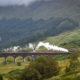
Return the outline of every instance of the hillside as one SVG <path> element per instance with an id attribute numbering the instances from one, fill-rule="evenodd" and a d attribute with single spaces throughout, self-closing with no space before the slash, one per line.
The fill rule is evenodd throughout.
<path id="1" fill-rule="evenodd" d="M 19 18 L 31 18 L 32 17 L 34 19 L 41 19 L 41 18 L 45 19 L 49 19 L 51 17 L 68 17 L 78 20 L 80 20 L 80 1 L 79 0 L 75 1 L 77 0 L 66 0 L 68 1 L 64 0 L 54 0 L 48 1 L 40 0 L 42 1 L 38 1 L 32 4 L 27 7 L 23 5 L 21 6 L 14 6 L 0 7 L 0 16 L 1 18 L 5 17 L 9 19 L 14 17 Z"/>
<path id="2" fill-rule="evenodd" d="M 61 40 L 61 35 L 58 40 L 57 39 L 56 41 L 54 36 L 60 35 L 64 34 L 64 36 L 68 34 L 69 35 L 74 34 L 74 32 L 77 33 L 77 27 L 80 31 L 80 1 L 78 0 L 77 1 L 75 0 L 71 1 L 73 0 L 54 0 L 48 1 L 40 0 L 42 1 L 37 1 L 34 3 L 28 6 L 23 6 L 25 5 L 19 6 L 7 6 L 1 7 L 0 5 L 0 48 L 3 48 L 11 46 L 20 45 L 24 45 L 30 42 L 34 42 L 38 41 L 43 40 L 47 41 L 46 38 L 51 36 L 52 37 L 53 35 L 54 39 L 53 37 L 54 41 L 53 44 L 58 43 L 58 45 L 61 44 L 65 43 L 66 40 L 65 39 L 67 38 L 63 38 L 63 40 Z M 73 41 L 73 37 L 71 37 L 71 38 L 67 40 L 68 42 L 68 40 Z M 76 38 L 79 39 L 79 36 Z M 77 34 L 74 35 L 77 36 Z M 50 42 L 52 42 L 51 39 Z M 61 41 L 58 41 L 59 40 Z"/>
<path id="3" fill-rule="evenodd" d="M 50 42 L 51 44 L 60 46 L 65 47 L 69 50 L 78 50 L 80 53 L 80 29 L 74 29 L 76 30 L 72 30 L 70 31 L 64 32 L 56 36 L 48 37 L 44 40 L 42 41 L 46 42 Z"/>
<path id="4" fill-rule="evenodd" d="M 42 40 L 46 38 L 47 37 L 51 36 L 55 36 L 63 32 L 73 30 L 77 28 L 79 28 L 79 23 L 74 20 L 73 20 L 69 18 L 53 18 L 53 17 L 47 20 L 44 20 L 42 19 L 34 21 L 32 18 L 26 19 L 22 19 L 24 20 L 14 18 L 12 19 L 6 20 L 8 19 L 1 19 L 0 22 L 1 22 L 0 24 L 1 28 L 0 26 L 1 30 L 0 31 L 2 41 L 1 39 L 0 44 L 1 42 L 0 47 L 3 47 L 8 46 L 6 47 L 12 46 L 16 46 L 14 45 L 18 46 L 18 45 L 22 46 L 31 42 L 34 42 Z"/>
<path id="5" fill-rule="evenodd" d="M 76 30 L 64 32 L 56 36 L 46 38 L 44 41 L 47 42 L 49 42 L 55 45 L 59 45 L 63 43 L 67 43 L 73 41 L 71 40 L 75 40 L 75 41 L 80 39 L 79 37 L 80 35 L 80 29 L 76 29 Z"/>

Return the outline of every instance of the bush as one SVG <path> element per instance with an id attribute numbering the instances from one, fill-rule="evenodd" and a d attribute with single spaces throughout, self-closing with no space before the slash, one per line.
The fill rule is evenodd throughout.
<path id="1" fill-rule="evenodd" d="M 1 74 L 0 75 L 0 80 L 3 80 L 3 78 Z"/>
<path id="2" fill-rule="evenodd" d="M 20 80 L 41 80 L 41 75 L 40 74 L 36 69 L 32 68 L 28 68 L 26 69 L 25 69 L 22 75 Z"/>
<path id="3" fill-rule="evenodd" d="M 32 59 L 29 55 L 27 58 L 27 61 L 32 61 Z"/>
<path id="4" fill-rule="evenodd" d="M 17 75 L 18 73 L 19 75 L 22 70 L 18 69 L 14 69 L 16 70 L 10 70 L 12 71 L 8 72 L 8 74 L 13 75 L 17 74 L 15 75 Z"/>
<path id="5" fill-rule="evenodd" d="M 17 62 L 17 65 L 20 66 L 21 66 L 21 62 Z"/>
<path id="6" fill-rule="evenodd" d="M 76 80 L 80 80 L 80 76 L 77 76 Z"/>
<path id="7" fill-rule="evenodd" d="M 65 70 L 66 74 L 68 72 L 70 72 L 70 68 L 68 67 L 67 66 Z"/>
<path id="8" fill-rule="evenodd" d="M 21 75 L 20 74 L 20 78 L 19 76 L 17 80 L 42 80 L 46 78 L 51 78 L 49 77 L 55 76 L 59 74 L 59 68 L 58 63 L 55 58 L 51 57 L 53 56 L 47 58 L 43 56 L 36 58 L 36 60 L 30 63 L 31 64 L 27 67 L 25 67 L 25 68 Z M 20 66 L 20 62 L 19 62 L 16 64 Z M 13 77 L 12 76 L 12 78 L 13 78 Z"/>

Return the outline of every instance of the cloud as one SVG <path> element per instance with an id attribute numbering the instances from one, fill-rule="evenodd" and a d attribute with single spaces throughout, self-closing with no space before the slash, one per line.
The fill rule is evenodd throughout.
<path id="1" fill-rule="evenodd" d="M 37 0 L 0 0 L 0 6 L 4 6 L 17 5 L 26 5 L 26 6 L 36 1 L 39 1 Z"/>
<path id="2" fill-rule="evenodd" d="M 12 4 L 12 6 L 16 5 L 21 6 L 19 5 L 23 5 L 27 6 L 35 2 L 36 1 L 67 1 L 65 0 L 0 0 L 0 6 L 11 6 Z"/>

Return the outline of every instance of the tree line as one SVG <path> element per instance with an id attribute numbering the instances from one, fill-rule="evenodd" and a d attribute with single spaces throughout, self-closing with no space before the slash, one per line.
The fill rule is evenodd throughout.
<path id="1" fill-rule="evenodd" d="M 47 20 L 41 19 L 37 20 L 33 20 L 32 18 L 25 19 L 13 18 L 8 20 L 5 18 L 1 19 L 0 22 L 0 35 L 1 39 L 0 44 L 0 48 L 1 48 L 17 45 L 23 45 L 28 43 L 33 42 L 44 39 L 49 36 L 54 36 L 59 34 L 65 31 L 75 29 L 73 28 L 79 27 L 79 23 L 76 21 L 72 19 L 68 18 L 62 18 L 60 17 L 56 18 L 52 17 Z"/>

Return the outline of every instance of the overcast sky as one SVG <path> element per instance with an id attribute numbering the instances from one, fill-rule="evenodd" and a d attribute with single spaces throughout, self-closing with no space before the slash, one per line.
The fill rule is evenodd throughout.
<path id="1" fill-rule="evenodd" d="M 39 1 L 37 0 L 0 0 L 0 6 L 4 6 L 15 5 L 26 5 L 26 6 L 36 1 Z"/>
<path id="2" fill-rule="evenodd" d="M 27 6 L 32 3 L 36 1 L 42 1 L 40 0 L 0 0 L 0 6 L 4 6 L 17 5 L 26 5 Z M 42 0 L 45 1 L 54 1 L 52 0 Z M 59 0 L 62 1 L 67 1 L 65 0 Z"/>

